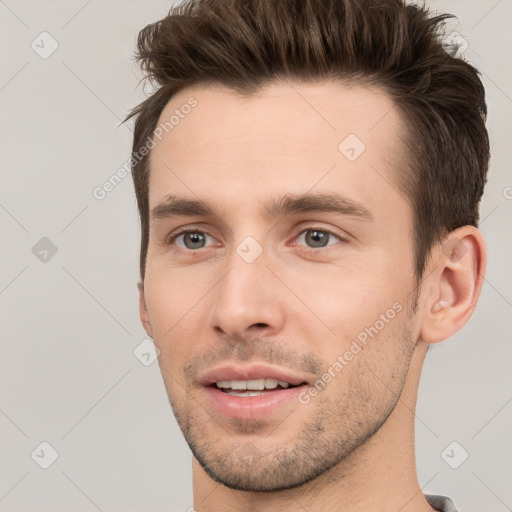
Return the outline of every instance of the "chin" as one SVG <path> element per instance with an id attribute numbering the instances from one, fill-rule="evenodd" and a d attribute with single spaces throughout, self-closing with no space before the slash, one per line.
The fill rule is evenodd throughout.
<path id="1" fill-rule="evenodd" d="M 297 450 L 291 450 L 291 454 L 281 452 L 277 457 L 274 451 L 271 456 L 249 456 L 237 458 L 236 453 L 228 451 L 216 454 L 193 449 L 194 456 L 207 474 L 215 481 L 230 489 L 249 492 L 277 492 L 300 487 L 316 478 L 336 464 L 336 460 L 326 461 L 322 464 L 314 464 L 305 453 L 301 456 Z"/>
<path id="2" fill-rule="evenodd" d="M 207 474 L 215 481 L 228 488 L 239 491 L 254 492 L 274 492 L 283 491 L 299 487 L 316 478 L 318 474 L 311 474 L 308 478 L 290 470 L 290 472 L 285 474 L 281 473 L 277 479 L 275 471 L 267 467 L 264 474 L 255 474 L 254 471 L 250 472 L 245 469 L 239 472 L 232 469 L 226 472 L 222 470 L 215 471 L 207 465 L 203 464 L 199 461 Z"/>

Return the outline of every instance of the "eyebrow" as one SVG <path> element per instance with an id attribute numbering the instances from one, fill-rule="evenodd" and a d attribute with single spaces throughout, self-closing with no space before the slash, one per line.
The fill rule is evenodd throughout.
<path id="1" fill-rule="evenodd" d="M 278 217 L 293 214 L 316 212 L 325 212 L 354 217 L 370 221 L 375 219 L 367 208 L 355 201 L 336 193 L 330 193 L 309 193 L 298 195 L 292 195 L 288 194 L 280 198 L 268 200 L 264 205 L 264 210 L 270 217 Z M 152 209 L 151 218 L 155 220 L 177 217 L 199 216 L 204 217 L 215 217 L 219 216 L 209 204 L 202 200 L 190 199 L 169 194 L 164 200 Z"/>

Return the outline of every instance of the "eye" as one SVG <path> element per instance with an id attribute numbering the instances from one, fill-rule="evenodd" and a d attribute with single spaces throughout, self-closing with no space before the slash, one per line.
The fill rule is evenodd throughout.
<path id="1" fill-rule="evenodd" d="M 173 237 L 170 241 L 171 244 L 174 243 L 179 247 L 183 249 L 193 250 L 202 248 L 206 247 L 208 241 L 212 242 L 214 238 L 204 232 L 200 231 L 183 231 Z"/>
<path id="2" fill-rule="evenodd" d="M 340 237 L 329 231 L 320 229 L 313 229 L 304 230 L 297 238 L 297 245 L 305 245 L 311 248 L 322 248 L 336 243 L 342 240 Z"/>

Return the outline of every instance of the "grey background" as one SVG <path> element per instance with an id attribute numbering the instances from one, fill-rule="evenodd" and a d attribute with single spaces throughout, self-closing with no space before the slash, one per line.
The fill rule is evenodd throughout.
<path id="1" fill-rule="evenodd" d="M 164 16 L 171 4 L 165 1 L 56 1 L 0 0 L 1 27 L 0 124 L 2 261 L 0 269 L 0 307 L 2 334 L 0 353 L 0 511 L 185 511 L 192 506 L 191 456 L 172 415 L 156 362 L 146 367 L 132 353 L 146 336 L 139 324 L 136 285 L 138 274 L 139 225 L 130 175 L 100 201 L 92 193 L 129 159 L 132 126 L 118 126 L 128 110 L 144 98 L 139 71 L 131 60 L 135 39 L 141 27 Z M 512 208 L 511 137 L 512 92 L 510 63 L 512 59 L 512 0 L 441 0 L 428 3 L 434 8 L 459 15 L 453 27 L 469 43 L 464 55 L 481 69 L 487 90 L 493 161 L 482 210 L 482 228 L 489 250 L 488 272 L 480 303 L 468 325 L 453 338 L 434 347 L 427 356 L 417 410 L 417 450 L 419 479 L 426 492 L 449 494 L 464 512 L 512 510 L 512 399 L 511 372 L 512 288 L 511 283 L 512 237 L 510 228 Z M 42 443 L 46 440 L 60 455 L 47 470 L 38 466 L 52 454 Z M 39 52 L 49 52 L 53 43 L 42 32 L 46 30 L 59 45 L 56 51 L 44 60 L 31 46 L 33 40 Z M 452 469 L 463 457 L 465 449 L 470 457 L 457 469 Z"/>

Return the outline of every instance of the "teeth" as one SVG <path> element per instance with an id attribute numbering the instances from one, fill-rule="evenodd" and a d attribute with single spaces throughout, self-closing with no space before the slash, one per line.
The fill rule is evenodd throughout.
<path id="1" fill-rule="evenodd" d="M 232 396 L 244 397 L 248 397 L 259 396 L 266 394 L 265 392 L 257 391 L 246 391 L 242 392 L 233 390 L 234 391 L 226 391 L 226 393 Z"/>
<path id="2" fill-rule="evenodd" d="M 236 390 L 245 390 L 260 391 L 266 389 L 275 389 L 279 385 L 284 388 L 289 388 L 289 383 L 285 381 L 278 381 L 277 379 L 267 378 L 264 379 L 255 379 L 244 381 L 239 381 L 235 380 L 231 381 L 218 381 L 215 383 L 218 388 Z M 244 396 L 257 396 L 246 393 L 244 393 Z"/>
<path id="3" fill-rule="evenodd" d="M 274 379 L 265 379 L 265 388 L 268 389 L 275 389 L 278 385 L 278 380 Z"/>
<path id="4" fill-rule="evenodd" d="M 248 380 L 247 383 L 247 389 L 250 390 L 263 390 L 265 387 L 265 379 L 257 379 L 253 380 Z"/>

